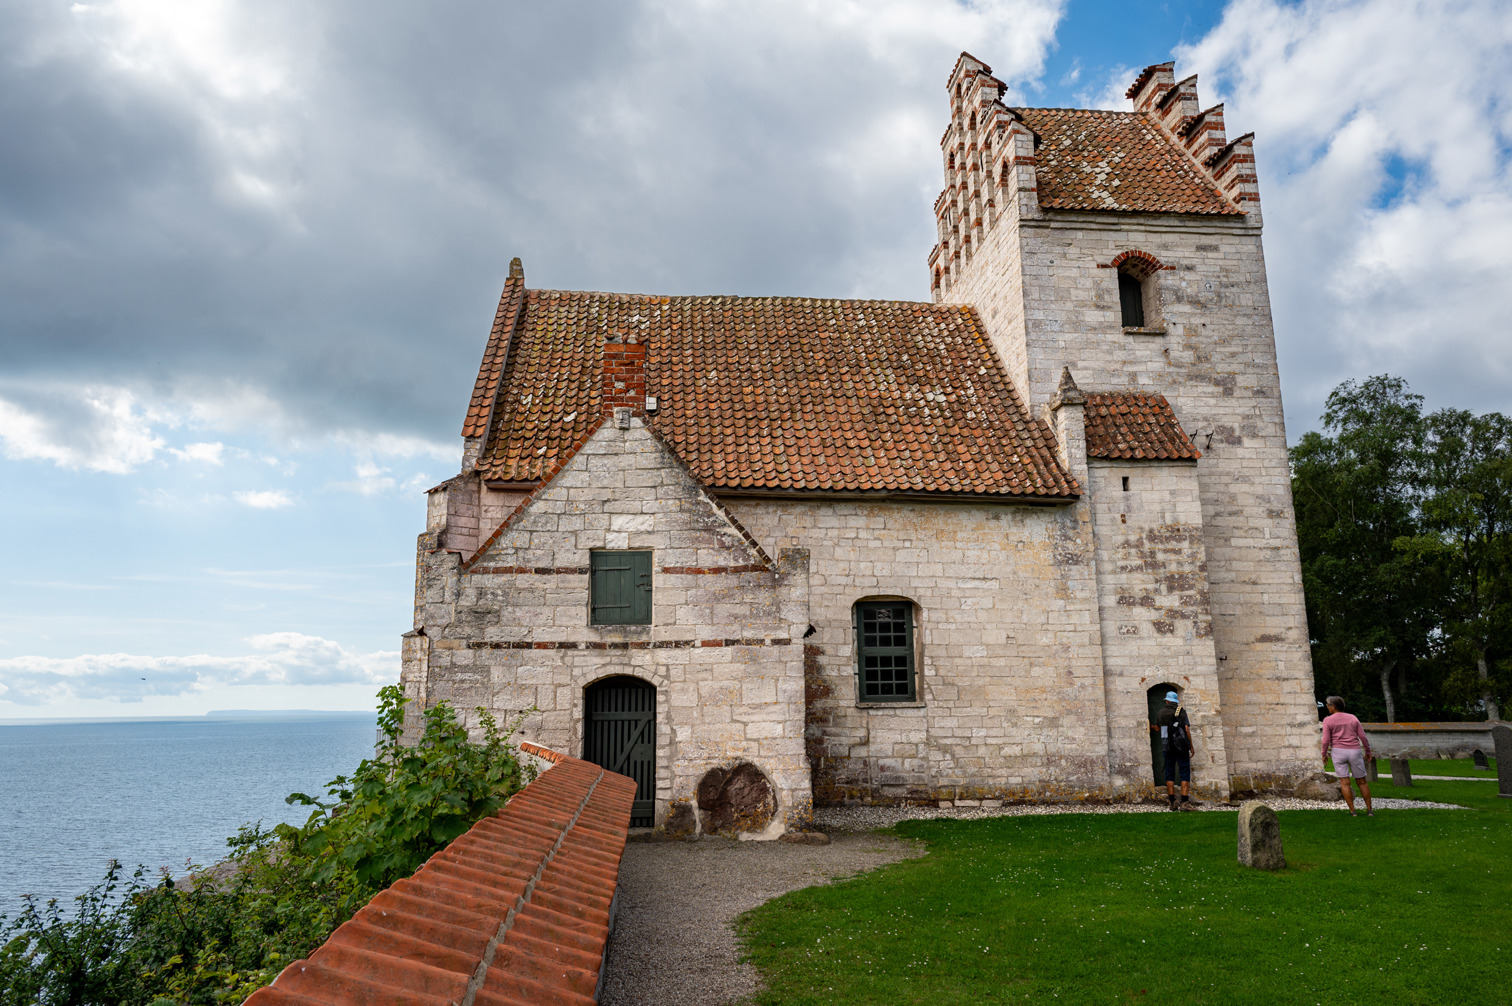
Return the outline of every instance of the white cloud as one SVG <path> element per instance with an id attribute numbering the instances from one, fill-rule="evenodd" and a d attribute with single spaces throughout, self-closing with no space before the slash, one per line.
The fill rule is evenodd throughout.
<path id="1" fill-rule="evenodd" d="M 79 390 L 51 388 L 9 391 L 7 397 L 0 397 L 0 438 L 8 458 L 49 460 L 62 467 L 123 474 L 152 459 L 166 444 L 153 430 L 150 423 L 158 417 L 150 410 L 142 408 L 131 391 L 123 388 L 87 388 Z"/>
<path id="2" fill-rule="evenodd" d="M 237 491 L 232 494 L 233 498 L 244 505 L 256 509 L 276 509 L 292 506 L 295 501 L 288 493 L 282 490 L 261 490 L 259 491 Z"/>
<path id="3" fill-rule="evenodd" d="M 1406 0 L 1318 0 L 1296 4 L 1267 0 L 1236 0 L 1209 36 L 1177 52 L 1178 73 L 1201 72 L 1205 103 L 1226 99 L 1230 133 L 1256 131 L 1268 260 L 1284 374 L 1293 412 L 1293 432 L 1311 427 L 1327 389 L 1346 378 L 1387 371 L 1405 376 L 1436 405 L 1507 409 L 1506 387 L 1512 379 L 1512 342 L 1504 335 L 1512 307 L 1512 242 L 1512 104 L 1506 101 L 1512 53 L 1512 8 L 1496 0 L 1443 3 Z"/>
<path id="4" fill-rule="evenodd" d="M 352 492 L 367 496 L 373 496 L 389 492 L 397 486 L 397 481 L 390 473 L 390 469 L 379 466 L 371 462 L 360 462 L 353 467 L 357 478 L 350 481 L 331 483 L 329 489 Z"/>
<path id="5" fill-rule="evenodd" d="M 223 455 L 225 444 L 218 442 L 201 442 L 188 444 L 183 449 L 169 448 L 170 452 L 181 460 L 188 462 L 198 462 L 218 466 L 222 466 L 224 462 Z"/>
<path id="6" fill-rule="evenodd" d="M 387 683 L 398 679 L 399 655 L 397 651 L 358 653 L 324 638 L 291 632 L 254 635 L 246 641 L 254 652 L 237 656 L 148 656 L 125 654 L 94 654 L 65 658 L 24 656 L 0 659 L 0 700 L 26 706 L 55 705 L 69 701 L 103 699 L 132 702 L 155 697 L 187 695 L 229 685 L 300 685 L 346 683 Z"/>

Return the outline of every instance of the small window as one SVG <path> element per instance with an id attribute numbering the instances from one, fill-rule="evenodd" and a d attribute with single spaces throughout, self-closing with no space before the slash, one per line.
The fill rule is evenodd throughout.
<path id="1" fill-rule="evenodd" d="M 1118 275 L 1122 325 L 1126 328 L 1145 328 L 1144 296 L 1141 281 L 1129 273 L 1120 271 Z"/>
<path id="2" fill-rule="evenodd" d="M 864 702 L 912 701 L 915 697 L 914 651 L 912 605 L 908 601 L 860 602 L 856 607 L 858 646 L 858 698 Z"/>
<path id="3" fill-rule="evenodd" d="M 1127 492 L 1130 490 L 1130 480 L 1128 476 L 1122 476 L 1122 491 Z"/>
<path id="4" fill-rule="evenodd" d="M 650 624 L 652 620 L 652 551 L 592 551 L 590 555 L 590 625 Z"/>

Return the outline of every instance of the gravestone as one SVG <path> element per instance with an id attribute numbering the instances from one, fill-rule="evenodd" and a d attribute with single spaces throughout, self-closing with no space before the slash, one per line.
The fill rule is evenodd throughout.
<path id="1" fill-rule="evenodd" d="M 1473 753 L 1473 765 L 1476 770 L 1488 770 L 1489 766 L 1486 754 L 1483 750 L 1476 748 Z"/>
<path id="2" fill-rule="evenodd" d="M 1246 801 L 1241 805 L 1238 816 L 1237 856 L 1239 863 L 1259 869 L 1278 870 L 1285 868 L 1285 862 L 1277 815 L 1269 806 L 1260 801 Z"/>
<path id="3" fill-rule="evenodd" d="M 1504 724 L 1499 724 L 1490 730 L 1495 746 L 1500 797 L 1512 798 L 1512 729 Z"/>
<path id="4" fill-rule="evenodd" d="M 1410 764 L 1408 758 L 1391 758 L 1392 779 L 1394 786 L 1409 787 L 1413 786 L 1411 775 Z"/>
<path id="5" fill-rule="evenodd" d="M 1378 781 L 1379 777 L 1379 758 L 1372 758 L 1368 760 L 1367 769 L 1367 783 L 1374 783 Z"/>

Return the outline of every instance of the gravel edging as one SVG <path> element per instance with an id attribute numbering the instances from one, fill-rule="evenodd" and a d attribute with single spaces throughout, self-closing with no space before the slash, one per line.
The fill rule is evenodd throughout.
<path id="1" fill-rule="evenodd" d="M 1162 803 L 1137 803 L 1083 804 L 1055 803 L 1012 805 L 990 808 L 979 807 L 879 806 L 858 805 L 822 807 L 815 810 L 815 826 L 821 830 L 834 833 L 859 833 L 887 827 L 906 820 L 975 820 L 987 818 L 1071 814 L 1170 813 L 1169 807 Z M 1343 812 L 1347 809 L 1342 799 L 1326 801 L 1284 797 L 1263 800 L 1274 810 L 1331 810 Z M 1404 810 L 1413 809 L 1465 809 L 1461 805 L 1395 798 L 1377 798 L 1372 801 L 1376 809 Z M 1237 812 L 1238 804 L 1201 801 L 1195 805 L 1195 812 Z M 1359 809 L 1363 812 L 1363 801 L 1357 797 Z"/>

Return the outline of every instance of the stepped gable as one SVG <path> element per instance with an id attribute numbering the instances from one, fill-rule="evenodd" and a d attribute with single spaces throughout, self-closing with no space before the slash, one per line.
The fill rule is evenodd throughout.
<path id="1" fill-rule="evenodd" d="M 520 1006 L 543 1003 L 590 1006 L 597 1001 L 603 958 L 612 922 L 611 912 L 636 784 L 628 778 L 527 743 L 520 748 L 556 764 L 514 796 L 498 813 L 482 820 L 435 855 L 410 878 L 396 882 L 335 931 L 308 959 L 294 961 L 270 984 L 245 1000 L 245 1006 L 357 1006 L 361 1004 L 406 1004 L 412 1006 Z"/>
<path id="2" fill-rule="evenodd" d="M 1035 155 L 1039 204 L 1045 208 L 1077 210 L 1099 210 L 1241 216 L 1245 214 L 1221 194 L 1187 154 L 1162 132 L 1148 113 L 1056 108 L 1016 108 L 1012 110 L 1039 138 Z"/>
<path id="3" fill-rule="evenodd" d="M 1057 462 L 1049 429 L 1028 415 L 971 308 L 910 302 L 731 297 L 667 297 L 527 289 L 493 414 L 492 429 L 475 467 L 487 481 L 534 484 L 583 438 L 609 405 L 603 373 L 605 342 L 615 348 L 615 367 L 640 365 L 630 346 L 644 346 L 644 395 L 658 400 L 650 425 L 702 484 L 716 490 L 963 494 L 1053 499 L 1074 496 L 1081 490 Z"/>
<path id="4" fill-rule="evenodd" d="M 1087 457 L 1118 459 L 1199 459 L 1201 455 L 1179 424 L 1167 400 L 1163 395 L 1128 392 L 1087 393 L 1084 414 Z"/>

